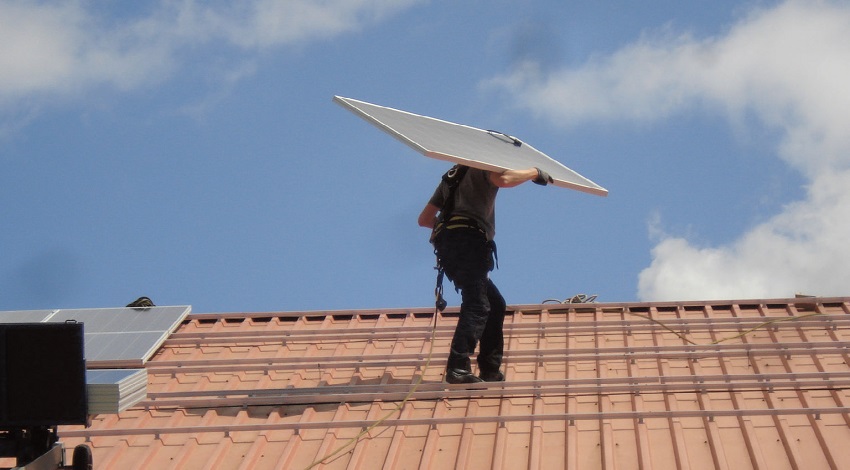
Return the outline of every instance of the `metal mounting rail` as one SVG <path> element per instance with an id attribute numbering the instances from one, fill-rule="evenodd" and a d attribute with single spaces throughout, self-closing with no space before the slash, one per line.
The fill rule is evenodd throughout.
<path id="1" fill-rule="evenodd" d="M 797 374 L 700 375 L 694 376 L 635 377 L 506 382 L 497 384 L 449 385 L 441 382 L 420 384 L 410 396 L 414 384 L 357 385 L 326 385 L 319 387 L 241 391 L 237 390 L 222 390 L 150 393 L 148 399 L 138 404 L 144 407 L 172 407 L 201 408 L 329 403 L 346 403 L 402 400 L 409 395 L 411 400 L 430 400 L 487 397 L 561 396 L 674 393 L 696 393 L 795 390 L 850 390 L 850 373 L 825 373 L 813 372 Z"/>
<path id="2" fill-rule="evenodd" d="M 407 326 L 299 329 L 266 331 L 201 331 L 174 333 L 164 344 L 168 346 L 203 343 L 208 344 L 227 343 L 234 340 L 244 341 L 250 339 L 261 341 L 295 341 L 315 338 L 380 339 L 420 338 L 425 334 L 430 333 L 432 326 Z M 850 316 L 843 314 L 827 314 L 793 320 L 788 316 L 740 317 L 718 318 L 668 318 L 658 315 L 653 319 L 661 322 L 669 328 L 686 330 L 692 333 L 696 331 L 717 331 L 726 329 L 737 332 L 770 322 L 769 328 L 773 330 L 806 327 L 850 328 Z M 664 328 L 658 323 L 637 317 L 620 320 L 577 321 L 548 321 L 544 324 L 536 323 L 515 323 L 505 324 L 504 329 L 506 335 L 518 333 L 555 335 L 560 334 L 599 333 L 609 330 L 619 334 L 625 327 L 630 332 L 655 331 Z M 454 328 L 453 324 L 437 326 L 438 334 L 452 335 Z"/>
<path id="3" fill-rule="evenodd" d="M 602 360 L 626 360 L 630 361 L 664 359 L 700 360 L 713 358 L 811 355 L 815 354 L 830 355 L 850 354 L 850 342 L 844 341 L 821 342 L 763 343 L 661 346 L 597 348 L 568 348 L 526 351 L 518 350 L 505 352 L 505 363 L 523 363 L 552 360 L 575 362 Z M 427 360 L 427 354 L 419 353 L 365 355 L 343 355 L 325 356 L 252 358 L 211 360 L 165 360 L 148 363 L 147 368 L 150 374 L 169 374 L 205 372 L 213 369 L 217 372 L 283 370 L 304 369 L 305 364 L 338 368 L 393 367 L 422 367 Z M 434 359 L 443 359 L 447 353 L 434 353 Z"/>
<path id="4" fill-rule="evenodd" d="M 802 408 L 702 410 L 645 411 L 570 413 L 475 416 L 409 418 L 405 419 L 388 419 L 380 424 L 380 428 L 404 426 L 431 426 L 482 423 L 496 423 L 561 421 L 572 425 L 575 421 L 594 420 L 631 420 L 639 423 L 647 420 L 681 418 L 706 418 L 710 420 L 721 417 L 737 417 L 807 415 L 819 419 L 822 415 L 843 414 L 850 413 L 850 407 L 836 407 L 834 408 Z M 291 430 L 297 433 L 299 430 L 345 428 L 365 428 L 374 424 L 374 420 L 335 420 L 314 422 L 287 422 L 193 426 L 180 426 L 161 428 L 123 428 L 66 430 L 60 433 L 62 438 L 78 437 L 88 439 L 105 436 L 113 437 L 118 436 L 154 435 L 208 433 L 223 433 L 227 435 L 240 432 L 253 432 Z"/>

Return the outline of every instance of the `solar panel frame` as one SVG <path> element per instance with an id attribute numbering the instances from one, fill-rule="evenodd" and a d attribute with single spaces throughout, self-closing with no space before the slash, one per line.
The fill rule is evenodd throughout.
<path id="1" fill-rule="evenodd" d="M 495 131 L 481 129 L 425 116 L 349 98 L 334 95 L 335 102 L 416 151 L 428 157 L 491 171 L 517 170 L 532 167 L 541 168 L 552 176 L 554 185 L 601 196 L 607 196 L 607 190 L 528 144 L 510 135 Z"/>

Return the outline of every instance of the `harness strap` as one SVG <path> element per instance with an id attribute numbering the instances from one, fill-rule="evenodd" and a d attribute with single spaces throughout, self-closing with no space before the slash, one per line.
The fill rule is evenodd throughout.
<path id="1" fill-rule="evenodd" d="M 473 219 L 463 216 L 452 216 L 446 221 L 438 221 L 434 228 L 432 235 L 432 241 L 442 230 L 447 229 L 451 230 L 454 229 L 465 228 L 477 230 L 483 234 L 485 234 L 484 230 L 480 228 L 477 222 Z"/>
<path id="2" fill-rule="evenodd" d="M 431 240 L 435 237 L 438 226 L 447 220 L 451 219 L 455 204 L 455 196 L 457 188 L 460 184 L 466 173 L 469 167 L 459 164 L 454 166 L 442 176 L 442 180 L 447 186 L 449 190 L 443 205 L 440 209 L 440 213 L 438 223 L 432 232 Z"/>
<path id="3" fill-rule="evenodd" d="M 443 268 L 439 264 L 439 260 L 436 268 L 438 273 L 437 276 L 435 291 L 435 306 L 437 313 L 441 313 L 447 306 L 447 301 L 443 297 L 443 284 L 444 272 Z M 436 314 L 435 316 L 435 324 L 436 322 Z"/>
<path id="4" fill-rule="evenodd" d="M 473 228 L 471 224 L 475 224 L 474 228 L 478 227 L 473 220 L 463 217 L 452 217 L 451 213 L 454 210 L 456 190 L 468 170 L 467 166 L 458 164 L 453 167 L 443 175 L 442 180 L 447 184 L 449 191 L 443 206 L 440 210 L 440 216 L 437 224 L 435 225 L 430 238 L 433 244 L 439 232 L 446 228 L 451 229 L 467 227 Z M 443 297 L 443 281 L 445 273 L 444 269 L 441 265 L 435 245 L 434 252 L 437 259 L 435 268 L 437 271 L 437 275 L 435 291 L 435 306 L 437 313 L 441 312 L 446 308 L 447 303 Z M 435 313 L 435 327 L 437 316 Z"/>
<path id="5" fill-rule="evenodd" d="M 490 239 L 487 243 L 491 253 L 492 255 L 496 270 L 497 269 L 499 268 L 498 260 L 497 247 L 495 241 L 491 240 Z"/>

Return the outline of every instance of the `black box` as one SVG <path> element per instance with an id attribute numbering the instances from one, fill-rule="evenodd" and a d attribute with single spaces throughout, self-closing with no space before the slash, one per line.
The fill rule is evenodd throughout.
<path id="1" fill-rule="evenodd" d="M 87 406 L 83 323 L 13 323 L 0 325 L 0 429 L 18 427 L 86 424 Z"/>

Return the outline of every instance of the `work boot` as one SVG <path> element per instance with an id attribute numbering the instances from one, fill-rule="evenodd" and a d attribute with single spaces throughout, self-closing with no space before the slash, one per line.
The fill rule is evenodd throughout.
<path id="1" fill-rule="evenodd" d="M 472 374 L 471 370 L 451 368 L 446 369 L 445 379 L 448 384 L 466 384 L 482 382 L 482 379 Z"/>
<path id="2" fill-rule="evenodd" d="M 505 381 L 505 376 L 501 371 L 497 370 L 490 372 L 482 372 L 480 375 L 480 379 L 486 382 L 501 382 Z"/>

